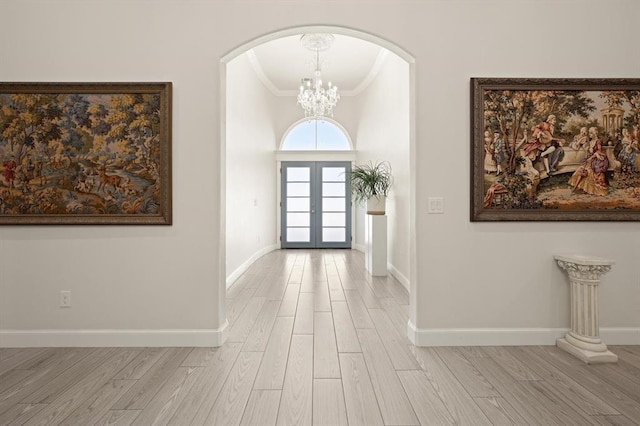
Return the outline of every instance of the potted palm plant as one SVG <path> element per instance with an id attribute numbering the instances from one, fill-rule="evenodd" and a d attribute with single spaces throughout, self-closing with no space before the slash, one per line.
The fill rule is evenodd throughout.
<path id="1" fill-rule="evenodd" d="M 375 163 L 371 162 L 361 165 L 355 165 L 349 174 L 349 179 L 353 198 L 357 203 L 366 204 L 367 210 L 367 214 L 374 215 L 384 215 L 386 198 L 393 182 L 390 163 L 385 161 Z"/>

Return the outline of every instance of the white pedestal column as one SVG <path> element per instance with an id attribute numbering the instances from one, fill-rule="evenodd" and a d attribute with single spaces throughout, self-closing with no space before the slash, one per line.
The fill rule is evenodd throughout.
<path id="1" fill-rule="evenodd" d="M 365 266 L 368 272 L 375 276 L 387 276 L 387 215 L 372 215 L 366 214 L 365 241 Z"/>
<path id="2" fill-rule="evenodd" d="M 557 255 L 553 257 L 560 267 L 568 273 L 571 290 L 571 329 L 565 337 L 557 340 L 557 346 L 587 363 L 606 363 L 617 362 L 618 357 L 608 350 L 606 346 L 599 337 L 599 292 L 600 276 L 611 270 L 614 261 L 600 258 L 574 255 L 568 256 Z"/>

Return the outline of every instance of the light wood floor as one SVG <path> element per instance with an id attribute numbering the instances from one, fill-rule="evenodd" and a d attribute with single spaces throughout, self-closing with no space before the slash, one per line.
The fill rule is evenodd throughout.
<path id="1" fill-rule="evenodd" d="M 618 365 L 586 365 L 554 347 L 462 347 L 416 348 L 405 338 L 409 299 L 404 287 L 390 278 L 372 278 L 365 274 L 363 254 L 350 250 L 292 250 L 272 252 L 257 261 L 228 291 L 229 339 L 222 348 L 37 348 L 0 350 L 0 424 L 55 425 L 159 425 L 383 425 L 509 424 L 524 425 L 631 425 L 640 423 L 640 347 L 611 347 L 621 357 Z"/>

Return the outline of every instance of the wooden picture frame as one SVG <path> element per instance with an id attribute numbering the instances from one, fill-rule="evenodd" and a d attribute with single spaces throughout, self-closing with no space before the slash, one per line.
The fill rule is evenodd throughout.
<path id="1" fill-rule="evenodd" d="M 640 221 L 640 79 L 543 79 L 521 78 L 471 78 L 471 221 Z"/>
<path id="2" fill-rule="evenodd" d="M 171 116 L 172 86 L 171 82 L 133 83 L 16 83 L 2 82 L 0 86 L 0 225 L 168 225 L 172 224 L 171 183 Z"/>

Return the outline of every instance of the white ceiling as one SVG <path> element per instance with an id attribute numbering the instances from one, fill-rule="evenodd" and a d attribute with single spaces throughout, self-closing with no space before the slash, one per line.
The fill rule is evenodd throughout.
<path id="1" fill-rule="evenodd" d="M 388 52 L 386 49 L 364 40 L 342 35 L 334 35 L 335 40 L 332 46 L 327 50 L 320 52 L 322 79 L 325 84 L 330 81 L 338 87 L 338 91 L 341 96 L 354 96 L 363 90 L 376 75 Z M 315 53 L 305 48 L 300 42 L 301 34 L 271 41 L 258 46 L 248 52 L 248 57 L 258 76 L 269 89 L 277 96 L 288 96 L 295 95 L 299 89 L 301 78 L 313 76 Z"/>

